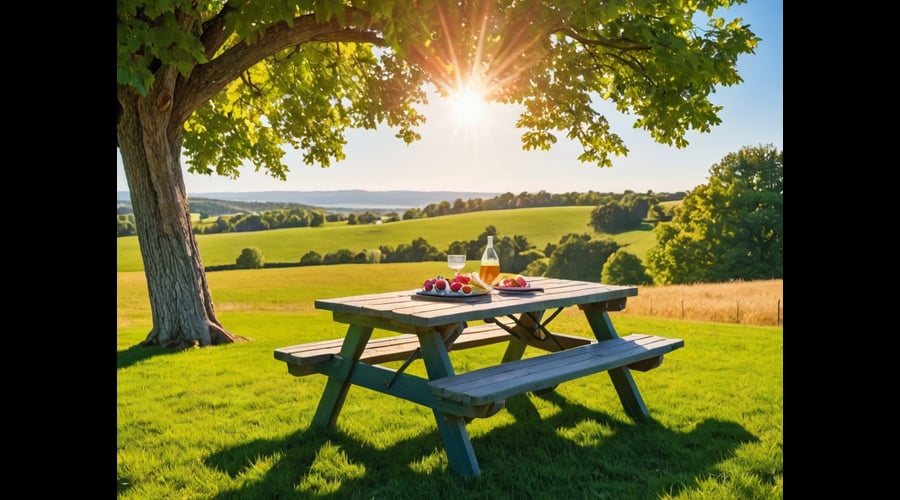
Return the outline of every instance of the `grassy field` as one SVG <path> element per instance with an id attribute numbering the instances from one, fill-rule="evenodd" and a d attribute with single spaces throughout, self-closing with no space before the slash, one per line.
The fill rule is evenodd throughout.
<path id="1" fill-rule="evenodd" d="M 220 320 L 235 333 L 255 339 L 251 342 L 175 353 L 136 346 L 150 330 L 150 314 L 143 272 L 117 272 L 117 499 L 368 498 L 511 498 L 708 499 L 783 498 L 783 327 L 639 317 L 632 310 L 634 297 L 625 312 L 611 314 L 620 335 L 643 332 L 685 339 L 685 347 L 667 355 L 659 369 L 633 373 L 653 419 L 636 423 L 626 416 L 607 375 L 601 373 L 564 384 L 548 397 L 520 396 L 507 400 L 507 408 L 491 418 L 474 420 L 468 427 L 483 476 L 465 482 L 449 471 L 431 410 L 356 387 L 352 389 L 335 431 L 319 432 L 308 427 L 325 382 L 324 376 L 293 377 L 273 355 L 273 349 L 296 343 L 342 337 L 346 328 L 332 321 L 329 313 L 313 309 L 314 299 L 417 287 L 422 278 L 445 270 L 445 263 L 349 265 L 216 272 L 208 275 Z M 451 353 L 458 372 L 483 366 L 502 356 L 500 345 Z M 568 308 L 553 321 L 553 330 L 589 336 L 581 311 Z M 414 362 L 410 373 L 425 374 L 421 362 Z M 740 287 L 709 292 L 742 294 Z"/>
<path id="2" fill-rule="evenodd" d="M 645 286 L 639 288 L 639 296 L 628 299 L 627 308 L 623 313 L 636 316 L 757 325 L 783 326 L 784 317 L 783 280 L 759 280 L 747 282 L 739 281 L 707 284 L 660 286 Z"/>
<path id="3" fill-rule="evenodd" d="M 558 243 L 561 236 L 571 233 L 598 235 L 588 225 L 593 207 L 548 207 L 510 210 L 487 211 L 374 225 L 329 224 L 319 228 L 298 228 L 253 232 L 200 235 L 197 238 L 205 266 L 233 264 L 243 248 L 256 247 L 261 250 L 266 262 L 298 262 L 307 251 L 314 250 L 322 255 L 342 249 L 348 249 L 355 253 L 367 249 L 376 249 L 381 245 L 409 244 L 418 237 L 424 237 L 428 243 L 440 249 L 446 249 L 451 242 L 473 240 L 490 225 L 496 227 L 500 236 L 524 235 L 537 248 L 543 250 L 548 243 Z M 117 272 L 142 271 L 143 265 L 136 236 L 117 238 Z M 655 243 L 655 237 L 649 224 L 638 230 L 608 236 L 621 245 L 628 245 L 628 250 L 642 259 Z"/>

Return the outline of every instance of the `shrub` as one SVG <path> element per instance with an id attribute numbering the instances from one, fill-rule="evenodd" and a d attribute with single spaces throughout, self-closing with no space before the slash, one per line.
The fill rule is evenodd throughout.
<path id="1" fill-rule="evenodd" d="M 525 270 L 521 274 L 528 276 L 544 276 L 547 270 L 549 263 L 550 259 L 545 257 L 534 260 L 528 264 Z"/>
<path id="2" fill-rule="evenodd" d="M 544 253 L 536 249 L 529 249 L 517 254 L 514 260 L 515 264 L 513 272 L 517 273 L 521 273 L 526 269 L 534 262 L 545 258 Z M 546 265 L 543 269 L 546 270 Z"/>
<path id="3" fill-rule="evenodd" d="M 251 247 L 247 248 L 244 248 L 236 260 L 236 265 L 237 269 L 258 269 L 264 267 L 264 259 L 261 250 L 255 247 Z"/>
<path id="4" fill-rule="evenodd" d="M 343 264 L 353 263 L 355 255 L 348 249 L 341 249 L 333 253 L 328 253 L 323 257 L 322 262 L 323 265 Z"/>
<path id="5" fill-rule="evenodd" d="M 117 215 L 117 237 L 124 236 L 136 235 L 136 224 L 135 226 L 133 215 Z"/>
<path id="6" fill-rule="evenodd" d="M 646 271 L 640 259 L 635 255 L 623 250 L 618 250 L 609 257 L 603 267 L 601 274 L 601 282 L 606 284 L 627 285 L 649 285 L 653 284 L 652 279 Z"/>
<path id="7" fill-rule="evenodd" d="M 607 237 L 592 240 L 590 234 L 580 235 L 573 234 L 564 236 L 560 239 L 560 244 L 549 257 L 549 263 L 545 275 L 550 277 L 586 281 L 599 281 L 603 267 L 609 257 L 620 248 L 614 240 Z"/>
<path id="8" fill-rule="evenodd" d="M 316 251 L 311 250 L 304 254 L 299 261 L 301 266 L 305 266 L 318 265 L 322 264 L 322 256 Z"/>
<path id="9" fill-rule="evenodd" d="M 371 250 L 363 250 L 366 254 L 366 263 L 372 263 L 376 264 L 381 262 L 381 251 L 378 249 L 373 249 Z"/>

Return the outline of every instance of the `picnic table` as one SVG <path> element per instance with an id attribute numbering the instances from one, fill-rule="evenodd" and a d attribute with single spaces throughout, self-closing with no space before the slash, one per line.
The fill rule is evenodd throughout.
<path id="1" fill-rule="evenodd" d="M 637 287 L 550 278 L 529 278 L 532 292 L 493 290 L 485 295 L 461 298 L 423 296 L 418 289 L 316 300 L 315 308 L 332 311 L 334 321 L 348 325 L 345 338 L 298 344 L 274 350 L 275 358 L 286 363 L 290 375 L 303 376 L 318 373 L 329 377 L 312 421 L 312 426 L 333 428 L 352 384 L 432 408 L 451 469 L 464 476 L 481 475 L 466 426 L 472 419 L 489 417 L 503 409 L 507 398 L 529 392 L 540 394 L 554 390 L 559 384 L 606 370 L 627 414 L 636 420 L 650 416 L 630 370 L 649 370 L 660 366 L 664 354 L 684 346 L 683 340 L 640 333 L 619 337 L 608 313 L 624 309 L 628 297 L 637 295 Z M 455 370 L 449 352 L 506 342 L 506 351 L 496 364 L 460 373 Z M 583 313 L 594 338 L 550 331 L 549 324 L 566 307 L 578 307 Z M 407 367 L 420 359 L 424 364 L 428 379 L 405 372 Z M 539 355 L 522 357 L 529 346 L 545 352 Z M 373 338 L 374 329 L 385 330 L 396 334 Z M 398 368 L 383 366 L 389 361 L 404 361 Z"/>

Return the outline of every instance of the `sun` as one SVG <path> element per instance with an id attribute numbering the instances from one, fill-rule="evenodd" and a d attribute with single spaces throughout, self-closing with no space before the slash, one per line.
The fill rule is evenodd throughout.
<path id="1" fill-rule="evenodd" d="M 463 124 L 470 125 L 478 123 L 482 118 L 485 112 L 487 106 L 482 93 L 475 89 L 470 87 L 466 87 L 455 93 L 452 97 L 454 112 L 458 120 Z"/>

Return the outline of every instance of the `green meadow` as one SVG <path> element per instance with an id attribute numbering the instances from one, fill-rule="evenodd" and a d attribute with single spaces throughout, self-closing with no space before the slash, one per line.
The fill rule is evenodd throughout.
<path id="1" fill-rule="evenodd" d="M 668 354 L 659 369 L 633 373 L 652 418 L 635 422 L 626 415 L 606 374 L 600 373 L 560 385 L 553 393 L 540 397 L 529 394 L 509 399 L 505 409 L 490 418 L 473 420 L 468 427 L 483 475 L 466 481 L 449 470 L 432 413 L 425 408 L 354 386 L 334 430 L 324 431 L 308 427 L 326 380 L 320 374 L 294 378 L 272 354 L 277 347 L 344 336 L 345 327 L 312 306 L 317 298 L 416 288 L 424 278 L 447 270 L 444 262 L 321 266 L 213 272 L 208 277 L 220 321 L 234 333 L 254 339 L 249 342 L 176 352 L 138 346 L 152 326 L 143 271 L 117 272 L 117 499 L 324 499 L 341 498 L 588 499 L 783 499 L 783 328 L 658 319 L 610 314 L 620 335 L 643 332 L 684 339 L 685 347 Z M 504 233 L 527 233 L 504 225 L 500 211 L 463 224 L 457 216 L 426 221 L 431 224 L 456 222 L 422 235 L 437 246 L 442 240 L 475 238 L 488 220 Z M 451 352 L 457 372 L 495 363 L 503 355 L 502 345 Z M 568 308 L 550 324 L 555 331 L 588 336 L 589 330 L 578 308 Z M 410 239 L 416 231 L 401 228 L 426 226 L 399 222 L 376 229 L 396 228 L 398 242 Z M 202 238 L 203 251 L 219 246 L 223 255 L 237 252 L 215 238 Z M 268 253 L 300 254 L 274 241 L 263 252 Z M 416 361 L 408 371 L 425 376 L 421 361 Z M 323 237 L 316 251 L 329 251 Z M 541 232 L 551 241 L 551 229 Z"/>
<path id="2" fill-rule="evenodd" d="M 542 251 L 549 243 L 557 244 L 561 236 L 571 233 L 610 237 L 621 245 L 628 245 L 628 251 L 643 259 L 647 252 L 655 243 L 655 237 L 650 225 L 645 225 L 639 230 L 610 235 L 596 233 L 588 224 L 593 206 L 568 206 L 485 211 L 380 224 L 349 225 L 345 222 L 328 224 L 317 228 L 295 228 L 265 231 L 203 235 L 197 236 L 204 264 L 208 266 L 233 264 L 243 248 L 256 247 L 262 251 L 265 262 L 298 262 L 303 255 L 312 249 L 322 255 L 342 249 L 348 249 L 355 253 L 367 249 L 376 249 L 382 245 L 396 246 L 409 243 L 423 237 L 429 244 L 444 250 L 454 241 L 467 241 L 475 239 L 489 226 L 493 225 L 501 236 L 524 235 L 533 246 Z M 117 271 L 122 272 L 143 270 L 137 236 L 117 238 Z"/>

